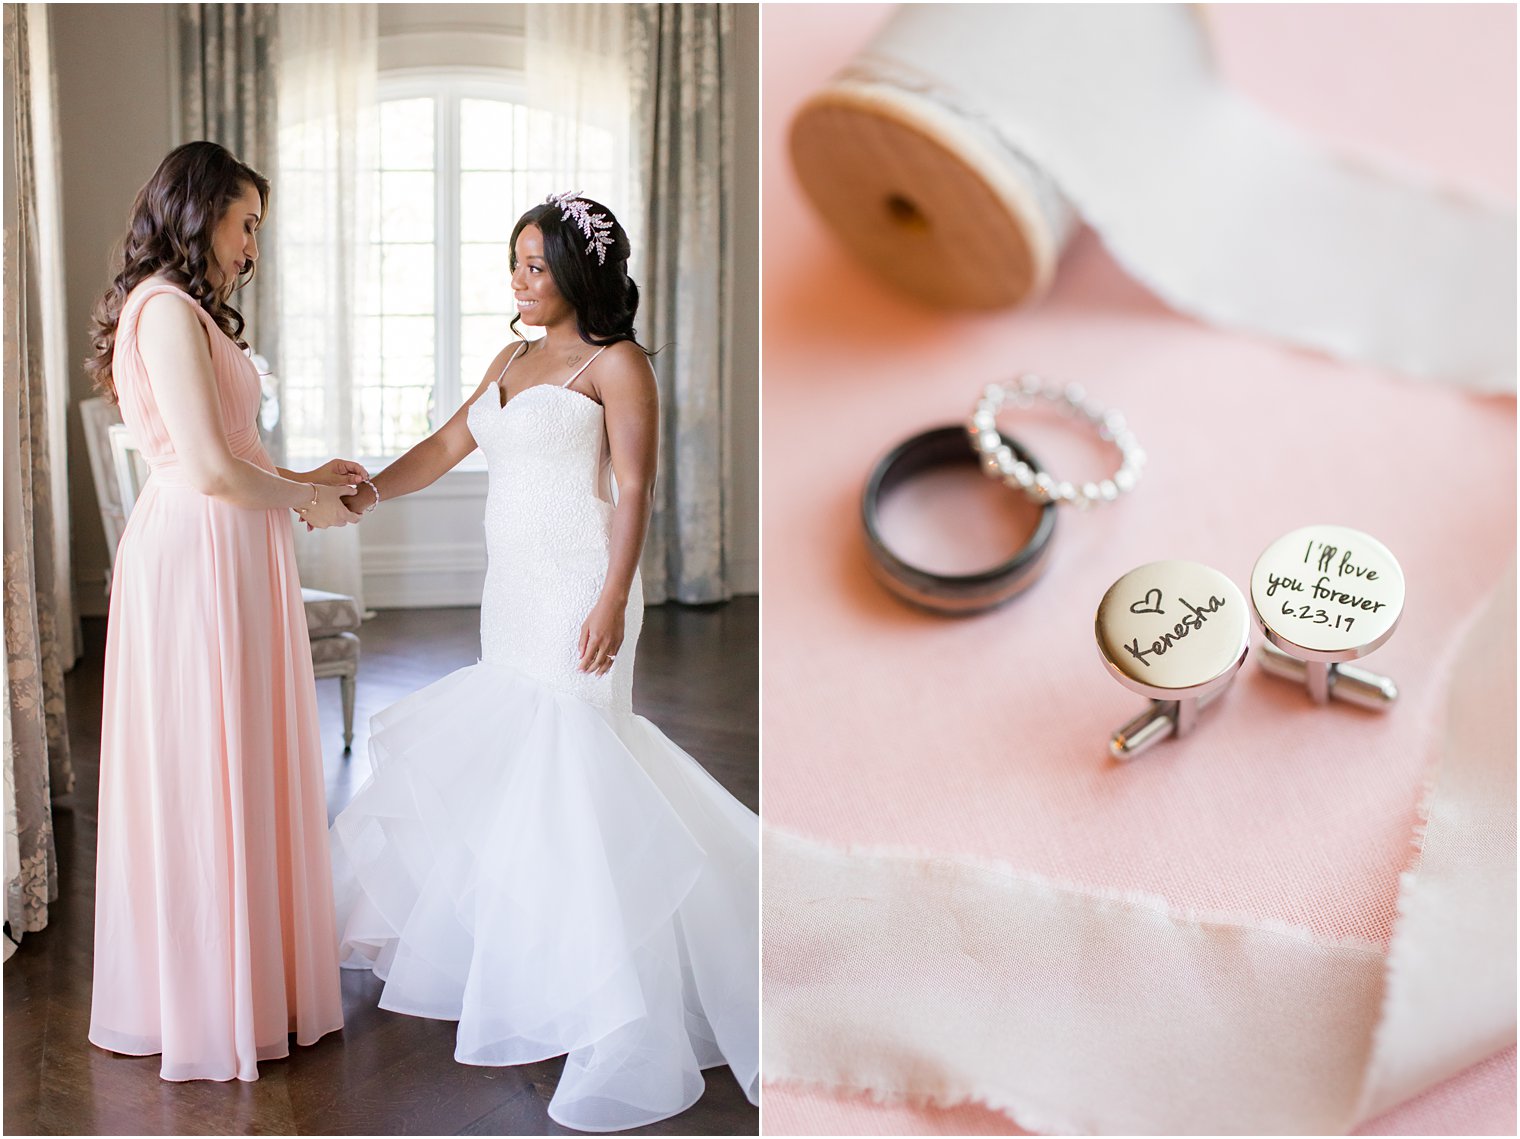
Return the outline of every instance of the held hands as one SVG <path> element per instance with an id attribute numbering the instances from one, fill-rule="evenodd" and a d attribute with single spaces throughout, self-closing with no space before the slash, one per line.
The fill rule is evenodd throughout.
<path id="1" fill-rule="evenodd" d="M 350 508 L 356 485 L 369 477 L 367 470 L 359 463 L 341 458 L 335 458 L 317 468 L 294 476 L 297 480 L 313 484 L 317 493 L 317 503 L 300 508 L 297 512 L 310 530 L 357 523 L 360 519 L 357 511 Z"/>
<path id="2" fill-rule="evenodd" d="M 310 471 L 293 476 L 298 480 L 319 485 L 336 486 L 342 485 L 351 488 L 370 476 L 367 471 L 360 463 L 340 458 L 334 458 L 321 466 Z"/>
<path id="3" fill-rule="evenodd" d="M 376 504 L 376 491 L 373 485 L 366 483 L 356 487 L 352 494 L 345 495 L 342 502 L 346 508 L 357 516 L 365 513 Z"/>
<path id="4" fill-rule="evenodd" d="M 314 504 L 300 508 L 297 512 L 310 530 L 357 523 L 360 519 L 343 504 L 343 496 L 352 494 L 354 488 L 347 484 L 326 485 L 314 482 L 317 500 Z"/>
<path id="5" fill-rule="evenodd" d="M 599 600 L 581 627 L 578 644 L 579 670 L 597 676 L 605 675 L 611 668 L 624 637 L 624 612 L 622 607 L 610 604 L 604 600 Z"/>

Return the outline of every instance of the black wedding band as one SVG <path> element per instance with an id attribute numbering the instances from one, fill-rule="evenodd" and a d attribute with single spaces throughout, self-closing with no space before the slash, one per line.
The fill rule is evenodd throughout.
<path id="1" fill-rule="evenodd" d="M 941 614 L 962 615 L 983 611 L 1005 603 L 1031 585 L 1041 574 L 1055 526 L 1056 502 L 1042 503 L 1038 522 L 1028 542 L 1008 560 L 989 569 L 965 575 L 938 574 L 907 563 L 886 545 L 879 530 L 879 506 L 884 495 L 926 469 L 965 464 L 979 469 L 979 460 L 963 426 L 953 425 L 925 431 L 900 443 L 878 462 L 870 475 L 862 499 L 862 520 L 874 575 L 892 592 L 909 603 Z M 1004 434 L 1000 437 L 1017 458 L 1039 470 L 1039 464 L 1022 445 Z"/>

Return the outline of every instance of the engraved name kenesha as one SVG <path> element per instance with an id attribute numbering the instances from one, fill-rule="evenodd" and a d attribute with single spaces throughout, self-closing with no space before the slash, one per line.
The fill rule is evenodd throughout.
<path id="1" fill-rule="evenodd" d="M 1151 655 L 1162 656 L 1173 647 L 1176 642 L 1185 638 L 1193 631 L 1201 629 L 1207 622 L 1210 615 L 1217 612 L 1226 605 L 1225 599 L 1212 595 L 1205 605 L 1195 605 L 1184 598 L 1177 599 L 1187 611 L 1171 631 L 1162 634 L 1147 648 L 1141 648 L 1137 637 L 1122 647 L 1145 666 L 1150 668 L 1150 663 L 1146 658 Z"/>

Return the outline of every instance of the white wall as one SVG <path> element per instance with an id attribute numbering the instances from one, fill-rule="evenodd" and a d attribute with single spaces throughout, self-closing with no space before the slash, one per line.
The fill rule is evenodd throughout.
<path id="1" fill-rule="evenodd" d="M 87 353 L 89 312 L 108 281 L 111 251 L 121 237 L 132 198 L 171 146 L 171 9 L 165 5 L 107 4 L 50 4 L 58 69 L 68 330 L 75 402 L 92 394 L 81 363 Z M 484 474 L 459 470 L 429 490 L 376 511 L 360 528 L 367 603 L 377 607 L 478 604 L 486 564 L 482 532 Z M 730 545 L 732 577 L 738 592 L 758 592 L 759 491 L 758 248 L 758 13 L 752 5 L 738 6 L 739 70 L 740 255 L 749 269 L 738 274 L 741 314 L 735 358 L 739 361 L 729 419 L 738 531 Z M 522 5 L 384 4 L 380 6 L 381 62 L 405 63 L 385 41 L 432 36 L 458 45 L 461 33 L 475 26 L 500 44 L 521 34 Z M 105 613 L 104 572 L 109 562 L 76 410 L 70 417 L 70 499 L 77 601 L 82 614 Z"/>
<path id="2" fill-rule="evenodd" d="M 82 615 L 105 613 L 104 575 L 109 560 L 76 405 L 93 393 L 82 363 L 89 353 L 89 314 L 109 281 L 112 248 L 123 235 L 132 198 L 170 148 L 170 101 L 169 10 L 164 5 L 106 4 L 49 4 L 57 79 L 66 292 L 65 323 L 71 372 L 71 405 L 69 417 L 69 496 L 77 606 Z"/>

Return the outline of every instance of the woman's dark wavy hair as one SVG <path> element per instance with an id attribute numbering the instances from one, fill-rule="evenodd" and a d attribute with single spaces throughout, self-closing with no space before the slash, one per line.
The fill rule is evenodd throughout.
<path id="1" fill-rule="evenodd" d="M 543 236 L 544 256 L 558 290 L 575 310 L 580 339 L 598 347 L 628 340 L 649 356 L 650 352 L 638 343 L 633 323 L 639 304 L 639 290 L 626 271 L 631 247 L 625 230 L 606 207 L 588 198 L 581 198 L 592 214 L 605 214 L 611 225 L 604 263 L 598 263 L 595 252 L 586 252 L 588 241 L 573 219 L 563 218 L 563 207 L 551 201 L 531 208 L 518 219 L 511 235 L 511 270 L 517 269 L 516 243 L 521 230 L 530 225 L 536 226 Z M 513 316 L 509 326 L 516 335 L 520 313 Z"/>
<path id="2" fill-rule="evenodd" d="M 245 318 L 226 301 L 232 290 L 218 290 L 208 278 L 213 230 L 231 205 L 252 185 L 260 195 L 261 215 L 267 210 L 270 188 L 268 180 L 215 142 L 195 141 L 181 145 L 169 153 L 137 195 L 130 214 L 129 228 L 122 244 L 121 267 L 92 312 L 91 338 L 94 353 L 85 363 L 98 391 L 115 401 L 112 359 L 120 315 L 129 293 L 145 279 L 158 274 L 188 292 L 239 347 L 247 347 L 241 335 Z M 255 267 L 249 262 L 239 280 L 240 285 L 251 281 Z"/>

